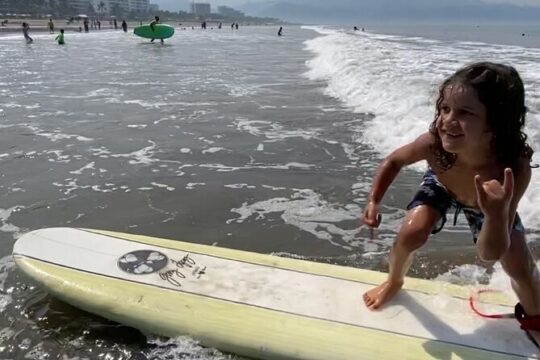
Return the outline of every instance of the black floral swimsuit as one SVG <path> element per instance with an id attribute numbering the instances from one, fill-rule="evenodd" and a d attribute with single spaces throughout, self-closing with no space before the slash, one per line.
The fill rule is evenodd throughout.
<path id="1" fill-rule="evenodd" d="M 462 210 L 467 220 L 475 242 L 476 242 L 484 220 L 484 214 L 478 209 L 468 207 L 460 203 L 450 195 L 443 184 L 439 182 L 436 175 L 430 167 L 425 173 L 419 189 L 412 200 L 407 207 L 408 211 L 420 205 L 427 205 L 439 211 L 441 218 L 434 227 L 431 234 L 434 234 L 441 231 L 446 222 L 446 214 L 449 209 L 455 209 L 453 225 L 456 226 L 457 217 Z M 525 233 L 525 229 L 518 214 L 516 212 L 513 229 L 521 233 Z"/>

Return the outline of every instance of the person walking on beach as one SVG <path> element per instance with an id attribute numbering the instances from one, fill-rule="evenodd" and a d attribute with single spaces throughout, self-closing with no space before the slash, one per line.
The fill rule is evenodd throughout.
<path id="1" fill-rule="evenodd" d="M 155 16 L 154 20 L 149 23 L 150 27 L 153 32 L 155 31 L 155 25 L 160 23 L 160 20 L 158 16 Z M 160 40 L 162 44 L 164 43 L 164 39 L 160 39 Z M 153 42 L 155 39 L 153 38 L 149 41 Z"/>
<path id="2" fill-rule="evenodd" d="M 505 272 L 509 275 L 513 289 L 520 301 L 515 308 L 515 317 L 537 347 L 540 340 L 540 275 L 525 238 L 525 229 L 516 210 L 531 178 L 531 162 L 533 151 L 526 141 L 527 136 L 523 131 L 526 113 L 524 84 L 514 67 L 488 62 L 480 62 L 463 67 L 441 84 L 435 108 L 435 117 L 427 131 L 412 142 L 398 148 L 388 155 L 378 167 L 362 218 L 364 224 L 372 228 L 377 228 L 380 222 L 379 207 L 385 193 L 403 166 L 426 160 L 428 165 L 419 189 L 407 207 L 407 212 L 389 254 L 389 273 L 386 281 L 363 294 L 364 303 L 371 310 L 377 309 L 388 302 L 403 286 L 405 275 L 413 259 L 414 252 L 425 244 L 430 234 L 439 232 L 445 224 L 447 209 L 456 208 L 456 215 L 462 210 L 470 227 L 478 256 L 485 261 L 500 261 Z"/>
<path id="3" fill-rule="evenodd" d="M 48 23 L 48 27 L 51 34 L 54 34 L 54 23 L 52 19 L 53 18 L 50 18 Z"/>
<path id="4" fill-rule="evenodd" d="M 29 44 L 33 42 L 33 40 L 29 35 L 29 30 L 30 28 L 28 23 L 24 22 L 22 23 L 23 33 L 23 34 L 27 44 Z"/>
<path id="5" fill-rule="evenodd" d="M 60 32 L 55 39 L 55 41 L 57 41 L 59 45 L 63 45 L 65 44 L 64 37 L 64 29 L 60 29 Z"/>
<path id="6" fill-rule="evenodd" d="M 128 28 L 127 24 L 125 20 L 123 20 L 121 26 L 124 32 L 127 32 Z"/>

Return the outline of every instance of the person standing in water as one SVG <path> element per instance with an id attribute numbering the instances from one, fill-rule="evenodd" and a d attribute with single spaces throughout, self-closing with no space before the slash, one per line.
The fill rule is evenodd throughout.
<path id="1" fill-rule="evenodd" d="M 29 35 L 29 30 L 30 28 L 28 23 L 24 22 L 22 23 L 23 33 L 24 37 L 28 45 L 29 44 L 33 42 L 33 40 Z"/>
<path id="2" fill-rule="evenodd" d="M 158 16 L 155 16 L 155 19 L 149 24 L 152 31 L 154 32 L 155 30 L 155 25 L 160 23 L 160 20 Z M 160 39 L 161 43 L 164 43 L 164 40 L 162 39 Z M 153 42 L 155 39 L 153 38 L 149 41 Z"/>
<path id="3" fill-rule="evenodd" d="M 54 23 L 52 19 L 53 18 L 50 18 L 48 23 L 48 27 L 51 34 L 54 34 Z"/>
<path id="4" fill-rule="evenodd" d="M 121 26 L 124 32 L 127 32 L 128 28 L 127 24 L 125 20 L 123 20 Z"/>
<path id="5" fill-rule="evenodd" d="M 283 28 L 281 27 L 280 27 L 277 34 L 278 36 L 282 36 L 282 32 Z"/>
<path id="6" fill-rule="evenodd" d="M 441 84 L 435 107 L 435 117 L 427 131 L 412 142 L 396 149 L 379 164 L 362 218 L 364 223 L 373 229 L 380 224 L 379 207 L 385 193 L 403 167 L 421 161 L 426 161 L 428 166 L 419 189 L 407 207 L 407 212 L 389 254 L 389 273 L 386 281 L 363 294 L 364 303 L 371 310 L 377 309 L 388 302 L 402 288 L 405 276 L 416 250 L 426 243 L 430 234 L 439 232 L 445 224 L 447 209 L 456 208 L 456 215 L 462 210 L 468 222 L 479 258 L 485 261 L 499 261 L 511 280 L 511 285 L 519 300 L 515 308 L 515 316 L 532 341 L 538 346 L 540 339 L 540 274 L 525 238 L 525 229 L 517 212 L 518 205 L 530 182 L 533 150 L 526 142 L 527 136 L 523 131 L 526 113 L 524 84 L 517 71 L 511 66 L 487 62 L 480 62 L 463 67 Z"/>
<path id="7" fill-rule="evenodd" d="M 64 29 L 60 29 L 60 32 L 55 39 L 55 41 L 57 41 L 59 45 L 63 45 L 65 44 L 64 39 Z"/>

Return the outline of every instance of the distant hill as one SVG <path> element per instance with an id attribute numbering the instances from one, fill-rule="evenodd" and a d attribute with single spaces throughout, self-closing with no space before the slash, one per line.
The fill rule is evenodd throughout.
<path id="1" fill-rule="evenodd" d="M 540 17 L 540 7 L 532 6 L 525 7 L 501 4 L 489 4 L 476 0 L 365 0 L 361 1 L 345 0 L 340 1 L 316 0 L 277 0 L 258 3 L 250 2 L 238 7 L 249 15 L 275 17 L 288 21 L 308 23 L 349 23 L 357 21 L 398 20 L 409 20 L 464 21 L 468 20 L 481 22 L 486 21 L 537 21 Z"/>

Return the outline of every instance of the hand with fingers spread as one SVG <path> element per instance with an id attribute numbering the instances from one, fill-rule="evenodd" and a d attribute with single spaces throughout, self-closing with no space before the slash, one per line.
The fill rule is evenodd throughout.
<path id="1" fill-rule="evenodd" d="M 481 181 L 479 174 L 474 177 L 478 205 L 481 210 L 486 216 L 493 217 L 499 217 L 508 215 L 510 203 L 513 195 L 514 180 L 513 171 L 509 168 L 504 169 L 504 177 L 502 185 L 498 180 L 494 179 L 486 181 Z"/>

